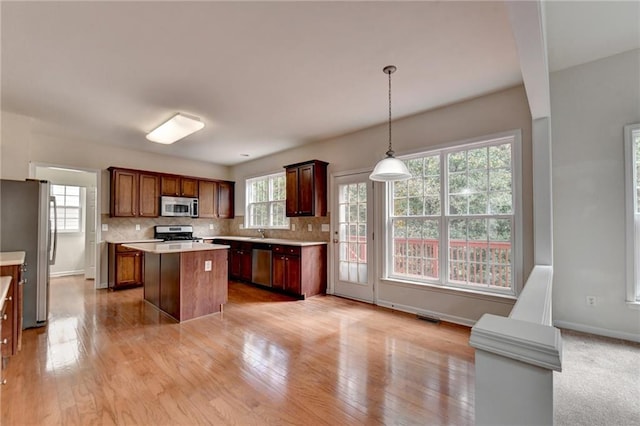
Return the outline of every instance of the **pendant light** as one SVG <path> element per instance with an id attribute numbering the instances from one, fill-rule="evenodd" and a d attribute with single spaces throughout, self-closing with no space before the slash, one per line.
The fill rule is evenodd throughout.
<path id="1" fill-rule="evenodd" d="M 369 177 L 371 180 L 384 182 L 406 180 L 412 176 L 404 162 L 394 157 L 394 152 L 392 148 L 391 115 L 391 74 L 396 71 L 397 67 L 393 65 L 389 65 L 383 68 L 383 72 L 388 75 L 389 87 L 389 120 L 388 127 L 389 141 L 388 150 L 386 153 L 386 157 L 377 163 L 373 171 Z"/>

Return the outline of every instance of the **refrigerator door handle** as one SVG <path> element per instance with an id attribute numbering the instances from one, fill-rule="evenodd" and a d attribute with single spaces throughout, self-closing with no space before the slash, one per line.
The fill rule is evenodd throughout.
<path id="1" fill-rule="evenodd" d="M 57 232 L 57 209 L 56 198 L 52 196 L 50 199 L 50 206 L 53 210 L 53 222 L 50 227 L 50 233 L 54 234 L 50 237 L 50 243 L 53 247 L 50 253 L 49 265 L 55 265 L 56 258 L 57 252 L 57 241 L 58 237 Z"/>

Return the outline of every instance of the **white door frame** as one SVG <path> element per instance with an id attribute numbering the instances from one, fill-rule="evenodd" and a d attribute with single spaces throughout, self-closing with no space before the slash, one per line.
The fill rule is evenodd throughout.
<path id="1" fill-rule="evenodd" d="M 339 217 L 337 185 L 336 180 L 340 178 L 363 174 L 366 178 L 367 184 L 371 185 L 368 191 L 372 199 L 367 199 L 367 210 L 369 215 L 367 232 L 368 236 L 368 242 L 367 246 L 368 254 L 367 264 L 368 280 L 372 288 L 372 301 L 364 300 L 373 304 L 377 304 L 378 295 L 377 276 L 378 272 L 377 263 L 377 246 L 376 241 L 372 237 L 376 229 L 376 222 L 377 220 L 375 198 L 376 191 L 372 181 L 367 178 L 372 169 L 358 169 L 331 174 L 330 179 L 331 209 L 329 250 L 328 254 L 330 258 L 330 268 L 329 273 L 331 278 L 328 284 L 327 293 L 336 295 L 336 286 L 337 268 L 336 255 L 337 245 L 334 241 L 339 227 L 338 221 Z M 346 295 L 340 294 L 340 296 L 349 297 Z M 361 300 L 354 297 L 354 300 Z"/>
<path id="2" fill-rule="evenodd" d="M 101 280 L 101 269 L 100 264 L 101 256 L 101 244 L 98 242 L 101 241 L 101 217 L 100 215 L 102 211 L 101 201 L 102 177 L 102 171 L 98 169 L 84 168 L 72 166 L 40 162 L 29 162 L 29 177 L 36 180 L 36 170 L 38 167 L 47 168 L 57 168 L 80 171 L 93 174 L 96 179 L 96 198 L 95 213 L 96 235 L 96 243 L 94 248 L 95 252 L 95 266 L 96 272 L 94 282 L 94 289 L 106 288 L 106 285 L 102 285 Z"/>

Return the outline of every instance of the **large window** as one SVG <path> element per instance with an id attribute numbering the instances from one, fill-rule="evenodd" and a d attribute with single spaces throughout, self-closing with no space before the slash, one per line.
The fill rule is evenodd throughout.
<path id="1" fill-rule="evenodd" d="M 285 212 L 286 194 L 286 187 L 285 174 L 284 172 L 275 174 L 248 179 L 246 181 L 246 221 L 245 226 L 249 228 L 289 228 L 289 220 L 286 216 Z"/>
<path id="2" fill-rule="evenodd" d="M 389 184 L 388 208 L 390 225 L 387 240 L 387 274 L 390 278 L 502 293 L 514 294 L 516 260 L 514 251 L 516 235 L 516 174 L 515 166 L 516 134 L 506 137 L 423 153 L 404 159 L 412 175 L 409 180 Z"/>
<path id="3" fill-rule="evenodd" d="M 640 262 L 638 259 L 640 252 L 640 123 L 633 125 L 625 126 L 626 189 L 627 209 L 626 215 L 627 237 L 627 302 L 640 303 Z"/>
<path id="4" fill-rule="evenodd" d="M 55 197 L 56 201 L 57 229 L 61 232 L 81 232 L 81 188 L 77 186 L 57 185 L 51 184 L 51 195 Z"/>

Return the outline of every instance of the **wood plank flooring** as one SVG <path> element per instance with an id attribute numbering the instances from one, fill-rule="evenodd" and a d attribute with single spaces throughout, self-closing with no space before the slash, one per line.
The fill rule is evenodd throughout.
<path id="1" fill-rule="evenodd" d="M 143 301 L 141 288 L 113 292 L 93 289 L 93 282 L 77 277 L 52 279 L 50 321 L 48 327 L 24 331 L 22 351 L 8 362 L 2 394 L 2 425 L 108 425 L 113 424 L 170 425 L 356 425 L 473 424 L 474 351 L 468 346 L 469 328 L 419 321 L 414 316 L 332 296 L 318 296 L 300 301 L 240 283 L 229 283 L 229 302 L 222 313 L 177 324 Z"/>

